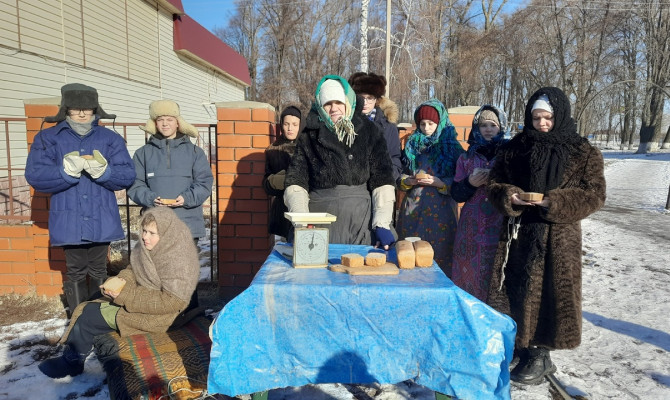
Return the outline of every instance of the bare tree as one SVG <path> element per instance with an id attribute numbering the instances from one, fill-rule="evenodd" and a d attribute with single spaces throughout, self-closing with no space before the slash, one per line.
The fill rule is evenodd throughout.
<path id="1" fill-rule="evenodd" d="M 262 32 L 262 27 L 261 18 L 257 10 L 252 2 L 238 2 L 236 10 L 227 27 L 214 29 L 214 34 L 246 58 L 251 80 L 251 85 L 247 94 L 247 98 L 253 101 L 257 100 L 257 95 L 256 91 L 259 84 L 257 77 L 257 73 L 259 60 L 259 42 Z"/>
<path id="2" fill-rule="evenodd" d="M 360 25 L 360 70 L 363 72 L 368 72 L 368 11 L 370 0 L 361 0 Z"/>
<path id="3" fill-rule="evenodd" d="M 640 10 L 644 32 L 644 40 L 646 52 L 646 62 L 647 80 L 650 84 L 645 94 L 645 106 L 642 114 L 640 132 L 640 144 L 637 153 L 645 153 L 650 150 L 654 150 L 662 136 L 661 125 L 665 97 L 669 97 L 665 91 L 666 86 L 670 83 L 670 3 L 657 0 L 645 1 Z"/>
<path id="4" fill-rule="evenodd" d="M 496 0 L 481 0 L 482 13 L 484 18 L 484 32 L 486 32 L 492 27 L 494 22 L 503 8 L 507 2 L 507 0 L 503 0 L 498 4 L 496 6 Z"/>

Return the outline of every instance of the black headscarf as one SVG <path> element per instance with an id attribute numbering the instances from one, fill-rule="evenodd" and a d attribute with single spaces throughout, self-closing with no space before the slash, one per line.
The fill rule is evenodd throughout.
<path id="1" fill-rule="evenodd" d="M 514 171 L 527 171 L 529 172 L 512 177 L 515 185 L 528 192 L 536 192 L 545 194 L 560 185 L 567 162 L 572 152 L 578 150 L 580 144 L 585 140 L 577 134 L 576 125 L 571 115 L 571 109 L 568 97 L 559 89 L 555 87 L 543 87 L 535 92 L 530 98 L 525 109 L 524 130 L 509 142 L 509 146 L 515 149 L 515 157 L 509 160 Z M 553 109 L 554 123 L 552 130 L 548 132 L 541 132 L 534 129 L 532 118 L 532 108 L 535 102 L 542 95 L 546 95 Z"/>

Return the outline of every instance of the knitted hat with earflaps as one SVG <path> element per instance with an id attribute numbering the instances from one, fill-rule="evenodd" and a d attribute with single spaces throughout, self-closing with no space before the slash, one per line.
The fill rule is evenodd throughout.
<path id="1" fill-rule="evenodd" d="M 192 125 L 186 122 L 180 114 L 180 109 L 178 104 L 171 100 L 157 100 L 150 103 L 149 110 L 150 117 L 145 126 L 139 128 L 153 135 L 157 133 L 155 121 L 159 116 L 170 116 L 176 118 L 178 123 L 178 132 L 196 138 L 199 136 L 198 130 Z"/>
<path id="2" fill-rule="evenodd" d="M 43 121 L 51 123 L 53 122 L 57 123 L 66 120 L 68 109 L 93 109 L 96 116 L 100 119 L 116 119 L 116 114 L 107 114 L 102 108 L 98 102 L 98 94 L 95 88 L 79 83 L 72 83 L 61 86 L 61 98 L 60 107 L 58 113 L 54 116 L 45 117 Z"/>

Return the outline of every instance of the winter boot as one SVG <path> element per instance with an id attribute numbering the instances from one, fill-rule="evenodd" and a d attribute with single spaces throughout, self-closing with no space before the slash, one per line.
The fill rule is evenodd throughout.
<path id="1" fill-rule="evenodd" d="M 544 377 L 553 373 L 556 372 L 556 368 L 550 358 L 549 350 L 545 348 L 537 347 L 528 349 L 528 358 L 525 360 L 521 359 L 514 369 L 511 371 L 510 378 L 514 382 L 527 385 L 534 385 L 540 383 Z"/>
<path id="2" fill-rule="evenodd" d="M 73 377 L 81 374 L 84 368 L 85 356 L 76 352 L 73 347 L 69 345 L 65 345 L 63 353 L 61 356 L 49 359 L 42 362 L 38 365 L 39 370 L 48 377 L 56 379 L 71 376 Z"/>
<path id="3" fill-rule="evenodd" d="M 88 298 L 88 291 L 86 279 L 83 279 L 79 281 L 65 281 L 63 284 L 65 295 L 69 310 L 68 313 L 68 318 L 70 318 L 75 309 L 77 305 L 84 301 Z"/>
<path id="4" fill-rule="evenodd" d="M 102 293 L 100 287 L 107 279 L 106 275 L 102 278 L 90 276 L 88 278 L 88 293 L 87 300 L 91 301 L 102 297 Z"/>
<path id="5" fill-rule="evenodd" d="M 527 348 L 516 348 L 516 346 L 513 352 L 513 357 L 510 363 L 509 367 L 510 371 L 514 369 L 520 362 L 527 362 L 528 356 L 529 358 L 529 353 Z"/>

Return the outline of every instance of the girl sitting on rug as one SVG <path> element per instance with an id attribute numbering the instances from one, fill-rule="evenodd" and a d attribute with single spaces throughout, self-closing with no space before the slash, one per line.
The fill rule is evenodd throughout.
<path id="1" fill-rule="evenodd" d="M 37 368 L 52 379 L 78 375 L 83 372 L 85 359 L 92 349 L 95 336 L 117 330 L 121 336 L 153 332 L 163 332 L 187 322 L 188 318 L 185 312 L 198 281 L 200 268 L 197 251 L 187 225 L 179 219 L 172 209 L 165 207 L 150 208 L 144 213 L 141 223 L 141 239 L 131 253 L 129 267 L 121 271 L 117 277 L 110 278 L 101 287 L 104 298 L 97 301 L 81 303 L 75 310 L 68 328 L 59 342 L 65 344 L 62 356 L 43 361 Z M 112 280 L 121 280 L 124 284 L 120 290 L 114 291 L 108 288 Z"/>

